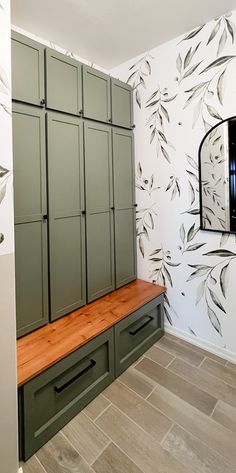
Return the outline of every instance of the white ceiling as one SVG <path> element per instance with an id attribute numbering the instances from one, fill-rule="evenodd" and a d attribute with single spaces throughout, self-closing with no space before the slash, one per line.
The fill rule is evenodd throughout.
<path id="1" fill-rule="evenodd" d="M 51 41 L 105 68 L 110 69 L 131 58 L 162 43 L 178 36 L 207 21 L 236 7 L 236 0 L 122 0 L 11 0 L 12 8 L 12 23 L 26 30 Z"/>

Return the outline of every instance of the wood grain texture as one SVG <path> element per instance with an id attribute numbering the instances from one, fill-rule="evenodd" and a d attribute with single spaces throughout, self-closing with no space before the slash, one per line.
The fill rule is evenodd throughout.
<path id="1" fill-rule="evenodd" d="M 36 456 L 31 457 L 26 464 L 25 462 L 23 466 L 22 465 L 23 471 L 23 473 L 45 473 L 46 471 L 40 463 Z"/>
<path id="2" fill-rule="evenodd" d="M 204 359 L 204 358 L 203 354 L 202 354 L 197 351 L 193 350 L 189 347 L 185 346 L 180 343 L 176 342 L 173 340 L 171 341 L 167 339 L 169 338 L 163 337 L 162 339 L 157 342 L 156 346 L 164 350 L 165 350 L 174 356 L 177 356 L 182 359 L 195 366 L 199 366 L 199 365 Z"/>
<path id="3" fill-rule="evenodd" d="M 152 380 L 148 377 L 144 375 L 140 372 L 136 370 L 132 367 L 131 367 L 123 373 L 118 379 L 119 381 L 131 389 L 144 398 L 146 398 L 153 390 L 156 387 L 157 383 Z M 141 361 L 140 359 L 139 362 Z"/>
<path id="4" fill-rule="evenodd" d="M 174 358 L 175 357 L 166 351 L 161 349 L 159 345 L 159 343 L 157 343 L 157 344 L 151 347 L 145 354 L 146 357 L 156 362 L 165 368 Z M 159 342 L 161 341 L 160 339 Z"/>
<path id="5" fill-rule="evenodd" d="M 217 362 L 213 360 L 207 359 L 205 359 L 201 366 L 201 370 L 202 370 L 220 379 L 226 383 L 236 388 L 236 372 L 233 370 L 228 366 L 223 366 Z"/>
<path id="6" fill-rule="evenodd" d="M 60 319 L 53 323 L 49 324 L 22 338 L 17 341 L 18 384 L 19 387 L 28 381 L 80 347 L 106 330 L 136 310 L 155 298 L 164 293 L 166 289 L 160 286 L 137 279 L 133 282 L 83 307 Z"/>
<path id="7" fill-rule="evenodd" d="M 174 336 L 169 333 L 165 333 L 165 339 L 169 339 L 171 341 L 176 342 L 185 347 L 191 349 L 191 350 L 196 352 L 203 356 L 203 358 L 207 357 L 214 360 L 223 365 L 227 365 L 227 361 L 219 356 L 205 350 L 197 346 L 190 343 L 185 340 L 178 338 Z"/>
<path id="8" fill-rule="evenodd" d="M 83 412 L 92 420 L 94 420 L 110 405 L 110 401 L 109 401 L 101 394 L 100 394 L 85 408 Z"/>
<path id="9" fill-rule="evenodd" d="M 143 473 L 140 468 L 135 465 L 131 459 L 118 448 L 115 444 L 111 443 L 100 456 L 95 462 L 92 466 L 96 473 Z"/>
<path id="10" fill-rule="evenodd" d="M 236 408 L 233 407 L 222 401 L 218 401 L 218 402 L 214 411 L 212 415 L 212 418 L 217 422 L 224 426 L 236 434 Z M 235 437 L 235 443 L 236 441 L 236 435 Z"/>

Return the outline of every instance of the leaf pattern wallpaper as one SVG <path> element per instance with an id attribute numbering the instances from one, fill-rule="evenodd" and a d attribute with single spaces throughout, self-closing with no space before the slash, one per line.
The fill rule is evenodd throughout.
<path id="1" fill-rule="evenodd" d="M 9 13 L 9 3 L 5 0 L 0 0 L 0 25 L 1 37 L 2 39 L 0 43 L 0 121 L 1 139 L 0 143 L 1 147 L 0 160 L 0 255 L 14 252 L 13 251 L 14 243 L 13 220 L 13 196 L 12 173 L 12 159 L 11 136 L 11 92 L 10 69 L 10 41 L 9 33 L 6 27 L 6 18 Z"/>
<path id="2" fill-rule="evenodd" d="M 235 336 L 236 332 L 236 295 L 234 285 L 236 274 L 236 243 L 234 235 L 200 231 L 199 200 L 198 156 L 199 145 L 206 132 L 221 120 L 236 114 L 236 11 L 226 14 L 146 53 L 123 64 L 111 71 L 113 75 L 131 84 L 134 90 L 135 142 L 136 176 L 138 276 L 146 280 L 165 285 L 167 289 L 165 300 L 165 315 L 167 324 L 215 347 L 228 351 L 232 356 L 236 354 Z"/>

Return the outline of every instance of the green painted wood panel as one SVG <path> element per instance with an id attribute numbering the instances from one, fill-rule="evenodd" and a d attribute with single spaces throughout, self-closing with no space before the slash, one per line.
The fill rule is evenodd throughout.
<path id="1" fill-rule="evenodd" d="M 23 397 L 23 417 L 24 429 L 23 448 L 24 446 L 23 457 L 25 461 L 45 443 L 73 417 L 90 402 L 96 396 L 114 380 L 114 340 L 113 329 L 110 329 L 94 339 L 90 342 L 30 381 L 22 387 Z"/>
<path id="2" fill-rule="evenodd" d="M 16 32 L 12 32 L 12 39 L 11 44 L 12 50 L 12 98 L 15 100 L 36 105 L 42 105 L 41 101 L 45 99 L 44 76 L 44 46 Z"/>
<path id="3" fill-rule="evenodd" d="M 51 298 L 51 320 L 54 320 L 84 305 L 86 301 L 85 239 L 84 193 L 83 135 L 82 119 L 59 113 L 48 112 L 47 118 L 48 162 L 49 215 L 50 282 Z"/>
<path id="4" fill-rule="evenodd" d="M 134 155 L 133 132 L 119 128 L 113 128 L 112 133 L 113 150 L 114 190 L 115 224 L 115 259 L 116 289 L 130 282 L 136 278 L 136 240 L 135 217 L 135 196 L 134 173 Z"/>
<path id="5" fill-rule="evenodd" d="M 108 125 L 104 125 L 94 122 L 84 122 L 84 131 L 85 141 L 84 145 L 85 153 L 85 176 L 86 204 L 87 266 L 87 280 L 88 302 L 104 295 L 114 289 L 114 235 L 113 212 L 113 197 L 112 164 L 111 129 Z"/>
<path id="6" fill-rule="evenodd" d="M 14 199 L 15 221 L 15 238 L 16 278 L 16 299 L 17 333 L 21 336 L 47 323 L 48 319 L 48 291 L 47 276 L 48 272 L 47 255 L 47 221 L 42 218 L 47 214 L 46 189 L 46 167 L 45 144 L 45 112 L 39 108 L 21 104 L 13 104 L 13 153 L 14 175 Z"/>
<path id="7" fill-rule="evenodd" d="M 111 103 L 110 80 L 110 76 L 107 75 L 91 67 L 83 65 L 83 92 L 84 114 L 85 117 L 104 122 L 111 122 Z"/>
<path id="8" fill-rule="evenodd" d="M 128 128 L 133 128 L 133 93 L 132 89 L 129 85 L 122 82 L 116 79 L 112 78 L 111 81 L 111 86 L 112 108 L 112 123 L 116 125 Z"/>
<path id="9" fill-rule="evenodd" d="M 115 333 L 115 376 L 117 377 L 133 363 L 137 359 L 156 341 L 164 334 L 163 298 L 163 295 L 157 297 L 115 325 L 114 329 Z"/>
<path id="10" fill-rule="evenodd" d="M 47 108 L 76 115 L 82 115 L 82 64 L 76 60 L 47 47 L 45 54 L 46 60 L 46 104 Z"/>

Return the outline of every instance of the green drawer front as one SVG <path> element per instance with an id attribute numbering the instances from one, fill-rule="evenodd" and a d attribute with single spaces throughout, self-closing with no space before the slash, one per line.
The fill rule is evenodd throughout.
<path id="1" fill-rule="evenodd" d="M 118 376 L 126 369 L 141 355 L 156 341 L 164 334 L 163 321 L 163 296 L 161 295 L 150 302 L 123 320 L 115 326 L 115 354 L 116 376 Z"/>
<path id="2" fill-rule="evenodd" d="M 23 459 L 26 460 L 46 442 L 73 417 L 107 386 L 114 380 L 114 353 L 113 330 L 110 329 L 87 344 L 26 384 L 22 387 L 23 401 L 23 428 L 24 432 L 23 447 Z"/>

